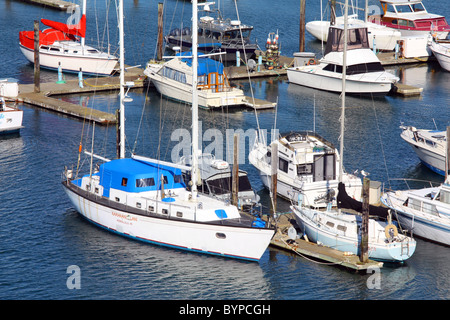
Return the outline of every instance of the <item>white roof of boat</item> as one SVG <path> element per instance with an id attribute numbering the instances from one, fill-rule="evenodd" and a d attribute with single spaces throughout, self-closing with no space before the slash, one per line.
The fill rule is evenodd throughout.
<path id="1" fill-rule="evenodd" d="M 390 4 L 396 5 L 401 4 L 413 4 L 420 3 L 423 1 L 421 0 L 380 0 L 380 2 Z"/>

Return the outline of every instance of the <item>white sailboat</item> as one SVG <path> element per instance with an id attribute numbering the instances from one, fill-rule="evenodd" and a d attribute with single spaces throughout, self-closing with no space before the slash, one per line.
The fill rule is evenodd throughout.
<path id="1" fill-rule="evenodd" d="M 63 185 L 66 192 L 76 209 L 84 218 L 98 226 L 125 237 L 153 244 L 200 253 L 254 261 L 258 261 L 266 250 L 274 233 L 274 229 L 267 227 L 261 219 L 256 220 L 240 214 L 234 205 L 197 192 L 198 162 L 198 113 L 197 90 L 192 90 L 192 166 L 188 167 L 162 161 L 134 155 L 130 158 L 125 158 L 124 135 L 125 120 L 123 100 L 124 96 L 123 15 L 123 1 L 119 1 L 120 52 L 120 150 L 120 158 L 113 160 L 103 159 L 105 162 L 99 166 L 99 170 L 80 177 L 75 177 L 72 171 L 66 170 Z M 181 177 L 183 170 L 190 170 L 193 178 L 190 190 L 187 189 Z M 194 88 L 197 81 L 196 66 L 197 46 L 193 45 Z M 197 29 L 197 1 L 193 0 L 193 30 Z"/>
<path id="2" fill-rule="evenodd" d="M 338 250 L 355 254 L 360 254 L 360 248 L 362 221 L 362 217 L 354 214 L 345 212 L 340 209 L 328 207 L 326 211 L 317 210 L 307 207 L 301 204 L 291 206 L 297 222 L 307 236 L 310 240 Z M 368 258 L 376 260 L 394 262 L 402 262 L 409 258 L 415 251 L 416 243 L 413 239 L 398 233 L 396 226 L 391 223 L 372 219 L 368 219 Z M 347 58 L 347 32 L 344 36 L 343 60 L 342 99 L 341 131 L 340 142 L 341 157 L 343 157 L 343 148 L 345 109 L 346 79 L 345 74 Z M 345 17 L 348 13 L 347 5 L 349 0 L 346 0 Z M 342 174 L 343 168 L 343 159 L 341 159 L 340 170 Z M 347 20 L 344 19 L 344 30 L 347 30 Z"/>
<path id="3" fill-rule="evenodd" d="M 106 52 L 102 52 L 95 48 L 85 44 L 86 22 L 86 0 L 83 0 L 82 13 L 79 23 L 76 25 L 70 25 L 46 19 L 41 19 L 42 23 L 50 28 L 44 30 L 39 32 L 39 51 L 40 67 L 53 70 L 61 68 L 63 72 L 77 73 L 81 70 L 84 74 L 90 74 L 106 76 L 111 74 L 114 70 L 118 61 L 117 57 Z M 34 63 L 34 31 L 22 31 L 19 33 L 20 49 L 23 54 L 30 63 Z"/>

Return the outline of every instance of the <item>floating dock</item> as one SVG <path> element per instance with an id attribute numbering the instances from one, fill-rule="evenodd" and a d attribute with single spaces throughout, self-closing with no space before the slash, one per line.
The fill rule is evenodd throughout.
<path id="1" fill-rule="evenodd" d="M 71 2 L 59 0 L 23 0 L 23 1 L 34 4 L 39 5 L 41 5 L 60 10 L 64 11 L 73 10 L 74 10 L 77 5 L 78 7 L 78 5 Z"/>
<path id="2" fill-rule="evenodd" d="M 34 92 L 35 84 L 19 84 L 19 95 L 16 99 L 25 103 L 43 108 L 70 116 L 93 121 L 100 124 L 111 124 L 117 122 L 116 115 L 61 100 L 53 97 L 61 95 L 87 93 L 91 92 L 102 91 L 119 90 L 119 77 L 102 77 L 83 79 L 83 87 L 79 87 L 79 79 L 68 80 L 63 83 L 40 83 L 40 92 Z M 125 82 L 133 82 L 133 88 L 143 87 L 145 75 L 144 77 L 141 69 L 137 68 L 130 68 L 125 75 Z"/>
<path id="3" fill-rule="evenodd" d="M 316 244 L 302 239 L 291 239 L 285 230 L 290 226 L 289 218 L 287 217 L 289 213 L 280 217 L 278 225 L 278 229 L 271 241 L 270 245 L 274 247 L 288 251 L 307 259 L 311 259 L 318 263 L 334 266 L 343 267 L 357 272 L 366 271 L 370 268 L 382 268 L 384 263 L 371 260 L 369 258 L 368 262 L 362 263 L 357 255 L 352 254 Z"/>

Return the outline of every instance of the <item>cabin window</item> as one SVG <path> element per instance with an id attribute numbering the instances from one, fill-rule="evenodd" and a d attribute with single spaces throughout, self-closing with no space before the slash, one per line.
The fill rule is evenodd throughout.
<path id="1" fill-rule="evenodd" d="M 41 49 L 43 50 L 47 50 L 50 48 L 46 46 L 41 46 Z"/>
<path id="2" fill-rule="evenodd" d="M 337 224 L 337 229 L 343 232 L 346 232 L 347 228 L 346 226 L 338 225 Z"/>
<path id="3" fill-rule="evenodd" d="M 141 208 L 141 203 L 140 202 L 136 202 L 136 206 L 137 208 Z"/>
<path id="4" fill-rule="evenodd" d="M 155 185 L 155 181 L 153 177 L 149 178 L 145 178 L 139 179 L 136 180 L 136 187 L 148 187 L 153 186 Z"/>
<path id="5" fill-rule="evenodd" d="M 168 180 L 167 176 L 163 176 L 163 182 L 164 184 L 168 184 Z"/>
<path id="6" fill-rule="evenodd" d="M 303 165 L 298 165 L 297 168 L 297 175 L 303 175 L 312 174 L 312 164 L 305 164 Z"/>
<path id="7" fill-rule="evenodd" d="M 167 216 L 168 212 L 168 209 L 162 209 L 162 214 L 166 214 Z"/>
<path id="8" fill-rule="evenodd" d="M 165 67 L 160 71 L 162 75 L 163 76 L 182 83 L 186 83 L 186 76 L 184 73 L 168 67 Z"/>
<path id="9" fill-rule="evenodd" d="M 115 201 L 118 202 L 120 202 L 120 198 L 119 197 L 115 197 Z"/>
<path id="10" fill-rule="evenodd" d="M 282 158 L 279 158 L 279 169 L 284 172 L 286 173 L 288 172 L 288 168 L 289 162 L 286 160 Z"/>
<path id="11" fill-rule="evenodd" d="M 409 4 L 407 5 L 397 5 L 396 8 L 398 13 L 405 13 L 412 12 L 412 10 Z"/>
<path id="12" fill-rule="evenodd" d="M 314 181 L 319 181 L 332 180 L 336 179 L 335 170 L 335 155 L 333 154 L 326 154 L 324 155 L 318 155 L 314 157 L 314 169 L 313 167 L 314 175 Z"/>
<path id="13" fill-rule="evenodd" d="M 99 193 L 99 189 L 97 186 L 95 189 L 95 193 L 98 194 Z"/>
<path id="14" fill-rule="evenodd" d="M 334 223 L 329 221 L 328 222 L 327 220 L 326 225 L 332 228 L 334 228 Z"/>
<path id="15" fill-rule="evenodd" d="M 416 210 L 421 210 L 421 201 L 415 199 L 409 198 L 408 204 L 408 208 L 409 207 Z"/>
<path id="16" fill-rule="evenodd" d="M 423 212 L 426 213 L 434 215 L 438 215 L 438 213 L 436 209 L 436 206 L 432 204 L 425 202 L 423 204 Z"/>
<path id="17" fill-rule="evenodd" d="M 217 32 L 213 32 L 212 35 L 213 39 L 217 40 L 221 38 L 221 33 Z"/>
<path id="18" fill-rule="evenodd" d="M 59 52 L 60 52 L 60 49 L 56 48 L 50 48 L 50 51 Z"/>
<path id="19" fill-rule="evenodd" d="M 181 175 L 174 175 L 174 183 L 180 183 L 182 182 L 182 178 Z"/>
<path id="20" fill-rule="evenodd" d="M 216 237 L 219 239 L 226 239 L 226 235 L 223 233 L 216 233 Z"/>
<path id="21" fill-rule="evenodd" d="M 183 213 L 179 211 L 177 211 L 176 216 L 179 217 L 183 217 Z"/>
<path id="22" fill-rule="evenodd" d="M 425 11 L 425 9 L 422 3 L 415 3 L 417 4 L 412 4 L 411 6 L 414 12 Z"/>
<path id="23" fill-rule="evenodd" d="M 450 204 L 450 192 L 446 191 L 443 191 L 443 189 L 440 193 L 441 199 L 440 197 L 440 201 L 445 203 Z"/>
<path id="24" fill-rule="evenodd" d="M 127 186 L 127 183 L 128 179 L 126 178 L 122 178 L 122 182 L 121 185 L 123 186 Z"/>
<path id="25" fill-rule="evenodd" d="M 150 212 L 155 212 L 154 207 L 155 206 L 149 206 L 148 209 Z"/>

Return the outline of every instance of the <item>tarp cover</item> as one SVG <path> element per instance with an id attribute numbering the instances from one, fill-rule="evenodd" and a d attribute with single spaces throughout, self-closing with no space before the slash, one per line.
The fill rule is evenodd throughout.
<path id="1" fill-rule="evenodd" d="M 199 57 L 198 60 L 198 74 L 199 76 L 204 75 L 215 72 L 219 74 L 223 74 L 224 67 L 223 64 L 218 61 L 209 58 L 203 57 Z M 187 66 L 192 66 L 192 52 L 181 52 L 183 53 L 178 53 L 177 56 L 186 56 L 190 58 L 183 58 L 182 61 L 187 63 L 189 65 Z"/>
<path id="2" fill-rule="evenodd" d="M 337 202 L 339 208 L 350 209 L 360 212 L 362 212 L 362 202 L 356 200 L 350 197 L 347 193 L 345 189 L 345 185 L 343 183 L 339 183 L 338 187 L 338 191 Z M 388 218 L 388 209 L 386 208 L 369 205 L 369 215 L 377 216 L 381 218 Z"/>
<path id="3" fill-rule="evenodd" d="M 348 36 L 347 41 L 347 50 L 366 48 L 370 49 L 368 39 L 368 32 L 367 27 L 349 27 L 347 31 Z M 324 55 L 328 54 L 330 52 L 334 51 L 338 52 L 342 52 L 344 48 L 344 29 L 340 27 L 330 26 L 328 33 L 328 38 Z"/>
<path id="4" fill-rule="evenodd" d="M 58 30 L 64 33 L 76 36 L 79 36 L 84 38 L 86 33 L 86 16 L 84 15 L 83 14 L 78 24 L 74 25 L 70 25 L 63 23 L 50 20 L 46 19 L 41 19 L 41 22 L 45 25 L 56 30 Z"/>

